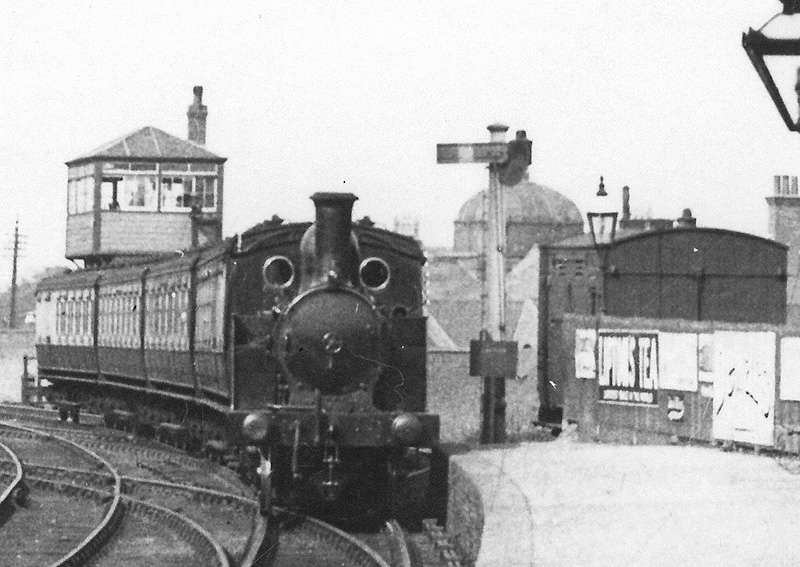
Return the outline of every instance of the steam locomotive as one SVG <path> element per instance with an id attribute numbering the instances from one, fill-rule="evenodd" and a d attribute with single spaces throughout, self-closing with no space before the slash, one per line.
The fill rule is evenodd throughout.
<path id="1" fill-rule="evenodd" d="M 102 414 L 109 425 L 134 428 L 225 460 L 261 484 L 262 499 L 323 516 L 383 518 L 394 514 L 398 484 L 413 466 L 416 449 L 434 446 L 438 442 L 439 417 L 426 413 L 426 328 L 423 313 L 423 253 L 414 239 L 374 227 L 368 219 L 352 223 L 352 208 L 357 197 L 348 193 L 317 193 L 312 196 L 316 211 L 315 223 L 288 224 L 276 217 L 217 245 L 139 264 L 83 270 L 42 280 L 37 289 L 37 357 L 40 377 L 49 381 L 51 401 L 61 409 L 63 417 L 79 418 L 78 408 Z"/>

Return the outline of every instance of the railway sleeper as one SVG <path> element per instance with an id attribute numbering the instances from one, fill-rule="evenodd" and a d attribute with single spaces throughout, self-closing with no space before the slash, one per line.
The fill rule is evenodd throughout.
<path id="1" fill-rule="evenodd" d="M 212 460 L 220 464 L 224 464 L 228 455 L 231 451 L 230 446 L 225 441 L 217 439 L 213 439 L 205 442 L 201 452 L 203 456 Z"/>
<path id="2" fill-rule="evenodd" d="M 63 401 L 58 403 L 59 417 L 61 421 L 67 421 L 68 417 L 73 423 L 80 424 L 80 412 L 81 404 L 78 402 L 71 402 Z"/>
<path id="3" fill-rule="evenodd" d="M 185 426 L 178 424 L 162 422 L 156 427 L 155 436 L 157 440 L 166 444 L 177 447 L 181 449 L 186 449 L 188 441 L 188 431 Z"/>
<path id="4" fill-rule="evenodd" d="M 136 414 L 125 410 L 114 409 L 104 415 L 104 419 L 106 426 L 113 428 L 118 429 L 132 433 L 136 432 L 138 421 Z"/>

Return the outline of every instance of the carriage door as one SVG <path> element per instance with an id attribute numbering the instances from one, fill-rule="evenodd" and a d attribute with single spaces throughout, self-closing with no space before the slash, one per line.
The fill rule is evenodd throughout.
<path id="1" fill-rule="evenodd" d="M 773 332 L 745 332 L 719 331 L 714 333 L 714 344 L 713 435 L 715 439 L 765 446 L 773 446 L 775 385 L 775 360 L 776 338 Z"/>

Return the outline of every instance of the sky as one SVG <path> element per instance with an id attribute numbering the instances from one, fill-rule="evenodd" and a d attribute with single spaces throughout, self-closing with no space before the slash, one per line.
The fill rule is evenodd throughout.
<path id="1" fill-rule="evenodd" d="M 498 122 L 526 131 L 534 146 L 530 178 L 569 197 L 586 213 L 602 174 L 611 199 L 619 203 L 622 185 L 630 186 L 633 215 L 676 218 L 689 206 L 700 224 L 767 235 L 767 204 L 774 174 L 800 175 L 800 137 L 786 129 L 741 46 L 741 33 L 766 22 L 782 5 L 776 0 L 717 2 L 616 0 L 612 2 L 546 0 L 519 2 L 425 1 L 297 2 L 158 2 L 132 1 L 0 3 L 0 174 L 5 202 L 0 208 L 0 289 L 11 281 L 11 241 L 16 217 L 25 241 L 20 267 L 23 277 L 44 266 L 64 263 L 67 161 L 147 124 L 185 138 L 193 85 L 203 85 L 208 112 L 207 148 L 226 158 L 224 234 L 235 234 L 275 214 L 292 221 L 310 221 L 314 211 L 309 196 L 317 191 L 351 191 L 359 197 L 354 213 L 391 228 L 396 217 L 418 218 L 422 240 L 428 246 L 451 246 L 454 220 L 463 201 L 487 186 L 487 171 L 481 164 L 436 165 L 436 143 L 489 141 L 487 125 Z"/>

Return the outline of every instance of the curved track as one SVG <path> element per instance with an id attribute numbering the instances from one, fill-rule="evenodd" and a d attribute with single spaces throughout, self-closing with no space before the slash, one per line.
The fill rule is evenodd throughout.
<path id="1" fill-rule="evenodd" d="M 225 478 L 230 471 L 158 443 L 115 430 L 59 422 L 57 412 L 0 405 L 0 414 L 35 423 L 28 427 L 0 422 L 0 435 L 8 436 L 11 429 L 16 439 L 47 438 L 67 444 L 77 453 L 79 447 L 92 447 L 92 459 L 65 459 L 63 455 L 37 456 L 31 459 L 22 458 L 15 478 L 29 478 L 33 489 L 85 500 L 110 502 L 109 486 L 114 485 L 114 495 L 119 494 L 118 507 L 126 511 L 115 526 L 117 532 L 94 551 L 92 560 L 82 558 L 83 563 L 52 563 L 56 565 L 86 564 L 95 566 L 190 565 L 243 566 L 272 565 L 276 567 L 354 565 L 365 567 L 413 567 L 417 565 L 402 530 L 396 523 L 388 524 L 382 533 L 354 536 L 313 518 L 297 516 L 280 509 L 274 510 L 283 523 L 278 546 L 269 536 L 257 500 L 243 496 L 240 486 Z M 197 478 L 206 478 L 203 466 L 215 466 L 220 479 L 206 483 L 214 486 L 197 486 Z M 0 452 L 0 464 L 10 471 L 13 459 Z M 2 478 L 9 478 L 12 473 L 6 472 Z M 47 563 L 32 561 L 30 565 Z"/>
<path id="2" fill-rule="evenodd" d="M 0 555 L 19 560 L 24 564 L 43 564 L 43 559 L 57 556 L 56 560 L 49 563 L 52 567 L 86 565 L 141 565 L 148 549 L 153 550 L 152 534 L 156 533 L 165 545 L 154 547 L 166 553 L 150 553 L 150 558 L 164 565 L 211 565 L 229 567 L 230 563 L 223 547 L 201 526 L 191 519 L 157 504 L 143 502 L 122 494 L 122 478 L 116 468 L 96 453 L 62 437 L 21 425 L 0 422 L 0 434 L 15 438 L 11 443 L 21 447 L 26 459 L 29 483 L 40 494 L 48 490 L 52 495 L 37 499 L 43 504 L 23 522 L 6 526 L 4 530 L 14 545 L 8 545 Z M 87 502 L 105 507 L 105 512 L 90 532 L 76 545 L 65 552 L 63 542 L 71 542 L 94 521 Z M 44 546 L 31 535 L 51 531 L 56 537 L 48 540 Z M 82 464 L 79 469 L 51 466 L 52 462 L 62 460 Z M 67 459 L 63 448 L 74 455 Z M 11 461 L 18 459 L 10 449 Z M 20 553 L 20 542 L 24 547 L 24 554 Z M 58 441 L 57 450 L 52 441 Z"/>
<path id="3" fill-rule="evenodd" d="M 0 460 L 0 476 L 9 480 L 4 480 L 0 487 L 5 486 L 0 495 L 0 524 L 4 523 L 12 512 L 16 505 L 20 505 L 24 503 L 24 497 L 22 492 L 27 487 L 23 484 L 24 478 L 24 470 L 22 464 L 17 455 L 14 451 L 4 444 L 0 442 L 0 454 L 6 455 L 7 459 Z"/>
<path id="4" fill-rule="evenodd" d="M 97 524 L 81 541 L 52 563 L 52 567 L 84 565 L 109 538 L 117 528 L 124 512 L 121 502 L 121 478 L 114 467 L 98 455 L 68 440 L 19 425 L 11 424 L 7 422 L 0 422 L 0 431 L 17 433 L 18 437 L 57 441 L 59 446 L 87 461 L 106 469 L 113 480 L 111 498 L 107 504 L 104 513 Z M 71 496 L 79 492 L 82 496 L 96 501 L 101 504 L 106 503 L 107 490 L 101 491 L 62 484 L 66 489 L 63 493 Z M 58 484 L 31 478 L 31 484 L 38 489 L 47 488 L 58 488 Z M 32 462 L 36 457 L 32 453 L 29 458 Z M 53 449 L 53 443 L 47 443 L 49 449 Z M 52 550 L 53 555 L 61 551 Z"/>

